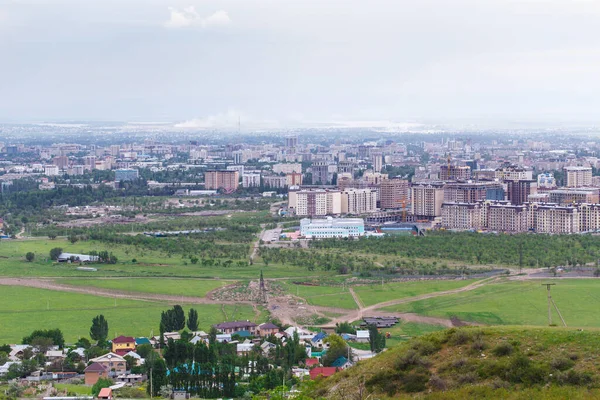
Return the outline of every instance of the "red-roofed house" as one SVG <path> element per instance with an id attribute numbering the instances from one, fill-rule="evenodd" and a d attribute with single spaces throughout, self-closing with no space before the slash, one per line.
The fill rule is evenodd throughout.
<path id="1" fill-rule="evenodd" d="M 325 378 L 331 376 L 337 372 L 339 368 L 331 367 L 316 367 L 311 369 L 309 373 L 312 380 L 316 379 L 321 376 Z"/>
<path id="2" fill-rule="evenodd" d="M 109 370 L 103 365 L 99 363 L 95 362 L 90 365 L 84 370 L 85 380 L 85 385 L 93 385 L 101 378 L 109 378 Z"/>
<path id="3" fill-rule="evenodd" d="M 102 388 L 99 393 L 98 395 L 98 399 L 108 400 L 112 400 L 113 398 L 112 389 L 110 388 Z"/>
<path id="4" fill-rule="evenodd" d="M 319 365 L 319 360 L 316 358 L 308 358 L 305 360 L 305 364 L 307 368 L 315 367 Z"/>
<path id="5" fill-rule="evenodd" d="M 123 356 L 131 351 L 134 351 L 136 347 L 135 339 L 132 337 L 120 336 L 112 340 L 112 352 L 121 356 Z"/>

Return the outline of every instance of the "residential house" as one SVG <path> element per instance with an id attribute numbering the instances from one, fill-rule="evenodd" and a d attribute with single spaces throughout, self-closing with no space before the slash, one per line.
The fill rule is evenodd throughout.
<path id="1" fill-rule="evenodd" d="M 126 357 L 131 357 L 136 360 L 136 364 L 134 365 L 138 366 L 144 364 L 145 360 L 137 353 L 135 351 L 131 351 L 122 356 L 125 358 Z"/>
<path id="2" fill-rule="evenodd" d="M 135 344 L 136 348 L 141 345 L 151 345 L 151 343 L 149 339 L 145 337 L 140 337 L 135 339 Z"/>
<path id="3" fill-rule="evenodd" d="M 25 349 L 30 348 L 30 345 L 15 345 L 11 346 L 11 351 L 8 356 L 9 360 L 14 361 L 19 361 L 23 359 L 23 356 Z"/>
<path id="4" fill-rule="evenodd" d="M 240 355 L 247 354 L 251 352 L 254 346 L 254 344 L 247 340 L 243 343 L 238 343 L 236 346 L 237 354 Z"/>
<path id="5" fill-rule="evenodd" d="M 279 327 L 271 322 L 267 322 L 267 323 L 260 324 L 258 327 L 258 334 L 263 337 L 273 335 L 279 332 Z"/>
<path id="6" fill-rule="evenodd" d="M 232 341 L 232 339 L 231 334 L 220 334 L 216 335 L 216 341 L 220 343 L 228 343 Z"/>
<path id="7" fill-rule="evenodd" d="M 346 357 L 342 356 L 341 356 L 334 361 L 331 366 L 337 368 L 341 369 L 345 369 L 351 366 L 352 366 L 352 364 Z"/>
<path id="8" fill-rule="evenodd" d="M 370 338 L 370 334 L 368 330 L 358 330 L 356 333 L 356 341 L 360 343 L 365 343 L 369 342 Z"/>
<path id="9" fill-rule="evenodd" d="M 102 364 L 95 362 L 85 368 L 84 373 L 85 378 L 84 379 L 86 385 L 93 385 L 101 378 L 109 378 L 109 370 Z"/>
<path id="10" fill-rule="evenodd" d="M 146 380 L 146 376 L 141 374 L 124 374 L 118 376 L 117 379 L 118 382 L 127 383 L 135 383 L 142 382 Z"/>
<path id="11" fill-rule="evenodd" d="M 123 356 L 129 352 L 136 350 L 136 342 L 135 338 L 126 336 L 120 336 L 112 340 L 112 352 L 121 356 Z"/>
<path id="12" fill-rule="evenodd" d="M 263 354 L 267 355 L 271 352 L 270 351 L 276 348 L 276 345 L 267 341 L 264 341 L 260 346 L 263 353 Z"/>
<path id="13" fill-rule="evenodd" d="M 338 368 L 332 367 L 316 367 L 311 369 L 309 373 L 312 380 L 316 379 L 320 377 L 326 378 L 333 375 L 334 374 L 338 371 Z"/>
<path id="14" fill-rule="evenodd" d="M 109 372 L 111 376 L 118 375 L 122 374 L 126 372 L 126 360 L 122 357 L 117 354 L 111 352 L 102 356 L 89 360 L 94 363 L 98 363 L 104 366 Z"/>
<path id="15" fill-rule="evenodd" d="M 305 361 L 305 366 L 310 369 L 310 368 L 318 366 L 320 363 L 320 361 L 316 358 L 307 358 Z"/>
<path id="16" fill-rule="evenodd" d="M 103 400 L 112 400 L 113 398 L 112 388 L 102 388 L 99 393 L 98 395 L 98 399 Z"/>
<path id="17" fill-rule="evenodd" d="M 49 362 L 53 362 L 59 360 L 61 360 L 65 358 L 65 354 L 60 350 L 47 350 L 45 354 L 46 360 Z"/>
<path id="18" fill-rule="evenodd" d="M 215 328 L 220 332 L 224 334 L 234 334 L 241 331 L 249 331 L 252 335 L 256 335 L 258 325 L 252 322 L 248 321 L 234 321 L 232 322 L 226 322 L 214 325 Z"/>
<path id="19" fill-rule="evenodd" d="M 6 376 L 8 372 L 11 365 L 16 364 L 21 364 L 21 362 L 19 361 L 9 361 L 4 364 L 5 365 L 0 365 L 0 377 L 2 377 Z"/>
<path id="20" fill-rule="evenodd" d="M 313 347 L 322 348 L 324 347 L 324 343 L 323 342 L 324 340 L 327 336 L 327 334 L 323 332 L 319 332 L 318 334 L 314 335 L 314 336 L 311 340 L 311 344 Z"/>
<path id="21" fill-rule="evenodd" d="M 57 261 L 60 262 L 78 262 L 87 263 L 96 262 L 100 261 L 98 256 L 94 256 L 81 254 L 69 253 L 65 253 L 63 252 L 58 256 Z"/>

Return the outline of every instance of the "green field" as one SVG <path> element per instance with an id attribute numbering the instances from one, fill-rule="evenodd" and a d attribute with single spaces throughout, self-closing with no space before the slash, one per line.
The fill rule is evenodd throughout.
<path id="1" fill-rule="evenodd" d="M 56 282 L 72 285 L 81 286 L 90 286 L 100 288 L 134 292 L 150 293 L 157 294 L 178 295 L 196 297 L 205 297 L 207 293 L 215 289 L 234 283 L 233 281 L 198 279 L 189 279 L 165 278 L 161 279 L 153 278 L 116 278 L 78 279 L 73 278 L 69 279 L 60 279 Z"/>
<path id="2" fill-rule="evenodd" d="M 281 282 L 282 287 L 290 294 L 303 298 L 311 305 L 329 307 L 348 309 L 356 309 L 357 306 L 347 287 L 339 286 L 320 286 L 298 285 L 288 282 Z"/>
<path id="3" fill-rule="evenodd" d="M 21 287 L 0 286 L 3 300 L 0 304 L 0 343 L 20 343 L 22 338 L 36 329 L 61 328 L 67 342 L 73 342 L 79 337 L 88 336 L 92 318 L 99 314 L 103 314 L 109 322 L 109 336 L 117 335 L 148 336 L 153 331 L 157 335 L 161 312 L 171 306 L 158 302 L 117 299 L 80 294 Z M 187 305 L 183 306 L 186 313 L 189 307 L 196 308 L 199 314 L 200 328 L 206 330 L 213 324 L 228 320 L 241 319 L 258 320 L 250 305 L 224 306 L 209 304 Z M 267 318 L 264 311 L 258 319 L 262 322 Z"/>
<path id="4" fill-rule="evenodd" d="M 69 393 L 74 393 L 78 395 L 90 396 L 92 393 L 92 388 L 93 387 L 84 385 L 66 384 L 61 384 L 57 383 L 53 385 L 57 390 L 61 391 L 65 391 L 65 390 Z"/>
<path id="5" fill-rule="evenodd" d="M 428 293 L 455 289 L 466 286 L 474 282 L 474 280 L 432 280 L 430 281 L 419 281 L 401 282 L 387 283 L 382 286 L 381 284 L 375 284 L 367 286 L 358 286 L 352 288 L 359 297 L 364 305 L 368 306 L 391 300 L 416 296 Z"/>
<path id="6" fill-rule="evenodd" d="M 350 293 L 338 293 L 340 294 L 314 296 L 305 298 L 310 305 L 329 307 L 345 309 L 356 309 L 357 307 L 353 297 Z"/>
<path id="7" fill-rule="evenodd" d="M 548 324 L 547 313 L 547 295 L 545 286 L 540 285 L 548 281 L 537 280 L 522 282 L 507 282 L 495 284 L 490 284 L 472 291 L 413 302 L 385 308 L 389 311 L 411 312 L 423 315 L 445 317 L 456 316 L 463 320 L 493 325 L 535 325 L 542 326 Z M 557 284 L 552 288 L 552 296 L 569 326 L 588 327 L 600 327 L 600 319 L 598 319 L 598 310 L 600 306 L 600 280 L 588 279 L 565 279 L 550 281 Z M 553 310 L 553 322 L 560 325 L 561 323 L 557 313 Z"/>
<path id="8" fill-rule="evenodd" d="M 276 264 L 265 265 L 258 263 L 241 267 L 223 267 L 192 265 L 188 259 L 176 255 L 171 257 L 160 252 L 146 249 L 138 249 L 134 246 L 107 244 L 95 241 L 82 241 L 72 244 L 65 239 L 33 239 L 31 240 L 5 240 L 0 243 L 0 276 L 37 277 L 86 277 L 129 276 L 150 277 L 154 276 L 165 277 L 185 277 L 231 279 L 257 279 L 262 269 L 265 278 L 306 277 L 307 273 L 306 269 L 292 266 L 284 266 Z M 99 270 L 94 272 L 85 272 L 76 270 L 78 265 L 62 263 L 58 264 L 49 260 L 49 250 L 56 247 L 61 247 L 65 252 L 86 254 L 93 250 L 108 250 L 114 253 L 119 261 L 114 265 L 95 264 L 91 266 Z M 34 252 L 36 256 L 35 261 L 30 263 L 25 260 L 26 252 Z M 333 276 L 334 272 L 315 271 L 311 275 Z M 135 258 L 137 263 L 131 262 Z"/>

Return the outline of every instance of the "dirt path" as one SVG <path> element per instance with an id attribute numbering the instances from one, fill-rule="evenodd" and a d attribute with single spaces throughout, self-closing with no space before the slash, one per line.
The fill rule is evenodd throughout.
<path id="1" fill-rule="evenodd" d="M 389 315 L 398 316 L 403 315 L 403 318 L 409 321 L 416 322 L 430 323 L 448 326 L 454 326 L 450 319 L 442 318 L 427 317 L 409 313 L 392 313 L 379 310 L 379 309 L 390 306 L 409 303 L 426 299 L 460 293 L 473 290 L 488 284 L 497 279 L 497 277 L 489 277 L 461 288 L 444 291 L 429 293 L 417 296 L 396 299 L 380 303 L 365 307 L 358 296 L 351 288 L 349 289 L 355 301 L 359 308 L 358 310 L 350 310 L 337 308 L 323 307 L 315 307 L 316 310 L 322 312 L 333 312 L 341 315 L 331 320 L 325 327 L 335 326 L 336 323 L 359 320 L 367 313 L 371 316 L 384 316 Z"/>
<path id="2" fill-rule="evenodd" d="M 207 298 L 186 296 L 131 292 L 117 290 L 80 286 L 73 286 L 65 284 L 60 284 L 51 280 L 35 279 L 30 278 L 26 279 L 16 278 L 0 278 L 0 285 L 11 286 L 19 286 L 66 292 L 78 293 L 105 297 L 149 301 L 159 301 L 171 304 L 189 303 L 198 304 L 236 304 L 240 303 L 251 304 L 253 303 L 246 301 L 235 301 L 212 300 Z"/>

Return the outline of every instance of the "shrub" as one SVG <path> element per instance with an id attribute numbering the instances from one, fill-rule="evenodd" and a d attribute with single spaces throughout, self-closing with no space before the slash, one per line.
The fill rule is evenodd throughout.
<path id="1" fill-rule="evenodd" d="M 492 351 L 493 354 L 498 357 L 507 356 L 513 353 L 514 349 L 514 347 L 509 343 L 501 343 L 496 346 Z"/>
<path id="2" fill-rule="evenodd" d="M 579 372 L 572 370 L 568 370 L 570 371 L 561 373 L 557 376 L 557 380 L 559 384 L 566 385 L 571 385 L 580 386 L 589 385 L 593 380 L 591 374 L 587 372 Z"/>
<path id="3" fill-rule="evenodd" d="M 471 349 L 475 352 L 480 352 L 486 349 L 487 348 L 487 344 L 485 342 L 482 338 L 476 338 L 471 345 Z"/>
<path id="4" fill-rule="evenodd" d="M 550 362 L 550 366 L 554 369 L 561 371 L 564 371 L 569 369 L 573 367 L 575 363 L 570 359 L 560 357 L 562 358 L 555 358 Z"/>
<path id="5" fill-rule="evenodd" d="M 32 252 L 27 252 L 25 257 L 28 262 L 32 262 L 35 258 L 35 254 Z"/>
<path id="6" fill-rule="evenodd" d="M 395 363 L 395 368 L 401 371 L 404 371 L 416 366 L 423 366 L 428 364 L 428 361 L 422 357 L 420 355 L 416 350 L 411 349 L 397 359 Z"/>
<path id="7" fill-rule="evenodd" d="M 424 356 L 433 354 L 437 352 L 441 349 L 441 345 L 436 341 L 432 339 L 423 339 L 418 341 L 413 344 L 412 349 L 416 351 L 419 354 Z"/>
<path id="8" fill-rule="evenodd" d="M 405 375 L 402 379 L 402 387 L 405 392 L 411 393 L 420 392 L 426 390 L 426 385 L 429 380 L 428 374 L 416 372 L 412 372 Z"/>
<path id="9" fill-rule="evenodd" d="M 477 383 L 476 382 L 478 381 L 478 377 L 476 373 L 472 372 L 468 372 L 464 374 L 460 374 L 456 376 L 456 380 L 460 385 Z"/>
<path id="10" fill-rule="evenodd" d="M 446 381 L 437 375 L 432 375 L 429 380 L 429 384 L 433 389 L 441 391 L 445 391 L 446 390 L 448 385 L 447 385 Z"/>
<path id="11" fill-rule="evenodd" d="M 463 330 L 457 330 L 450 336 L 449 341 L 450 344 L 455 346 L 462 345 L 467 343 L 471 340 L 471 336 L 467 331 Z"/>

